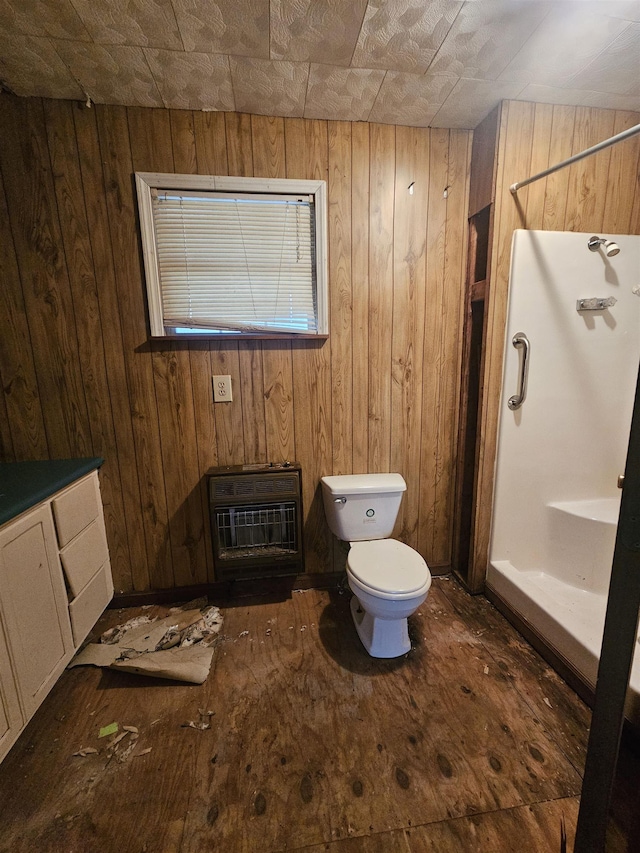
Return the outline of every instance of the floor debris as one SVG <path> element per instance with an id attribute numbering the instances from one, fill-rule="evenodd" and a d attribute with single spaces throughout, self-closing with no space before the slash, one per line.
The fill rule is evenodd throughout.
<path id="1" fill-rule="evenodd" d="M 72 755 L 75 757 L 85 757 L 90 754 L 98 754 L 98 749 L 91 747 L 84 747 L 79 750 Z"/>
<path id="2" fill-rule="evenodd" d="M 127 732 L 125 731 L 124 731 L 112 739 L 113 740 L 109 743 L 108 748 L 114 747 L 123 739 L 127 736 Z"/>
<path id="3" fill-rule="evenodd" d="M 177 608 L 173 607 L 165 618 L 137 617 L 104 633 L 100 643 L 91 643 L 84 647 L 68 666 L 92 665 L 163 678 L 199 684 L 204 683 L 209 673 L 215 644 L 224 621 L 218 607 L 206 605 L 205 599 L 200 599 Z"/>
<path id="4" fill-rule="evenodd" d="M 124 763 L 137 747 L 140 735 L 138 727 L 131 725 L 124 725 L 120 727 L 118 723 L 114 722 L 100 729 L 98 733 L 98 738 L 111 737 L 103 750 L 92 747 L 83 747 L 73 753 L 74 757 L 85 757 L 92 755 L 104 754 L 108 758 L 107 765 L 114 757 L 118 763 Z M 151 750 L 150 746 L 136 755 L 148 754 Z"/>
<path id="5" fill-rule="evenodd" d="M 122 763 L 127 760 L 136 747 L 139 736 L 139 732 L 137 727 L 129 725 L 123 725 L 120 733 L 113 738 L 107 745 L 106 754 L 109 760 L 115 758 L 117 762 Z M 119 747 L 122 743 L 122 748 Z"/>
<path id="6" fill-rule="evenodd" d="M 215 715 L 215 712 L 202 709 L 197 709 L 200 717 L 199 721 L 188 721 L 182 724 L 182 727 L 188 727 L 203 731 L 211 728 L 211 717 Z"/>

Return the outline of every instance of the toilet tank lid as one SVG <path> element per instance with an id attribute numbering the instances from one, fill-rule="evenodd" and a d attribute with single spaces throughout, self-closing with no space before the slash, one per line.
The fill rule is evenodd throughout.
<path id="1" fill-rule="evenodd" d="M 326 476 L 321 478 L 322 485 L 330 494 L 335 495 L 404 492 L 407 487 L 404 479 L 399 473 L 381 473 L 379 474 L 359 474 Z"/>

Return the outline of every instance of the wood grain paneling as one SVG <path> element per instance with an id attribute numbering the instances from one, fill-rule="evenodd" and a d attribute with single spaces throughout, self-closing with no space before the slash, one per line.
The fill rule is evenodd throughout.
<path id="1" fill-rule="evenodd" d="M 467 201 L 465 190 L 468 182 L 471 148 L 468 134 L 453 129 L 449 134 L 447 189 L 446 230 L 443 279 L 443 296 L 440 306 L 440 321 L 442 328 L 439 362 L 438 453 L 439 464 L 436 485 L 435 543 L 434 549 L 438 559 L 445 564 L 449 563 L 451 533 L 454 523 L 455 458 L 456 454 L 458 421 L 459 381 L 461 369 L 461 349 L 458 339 L 463 322 L 464 290 L 463 284 L 466 259 L 465 253 L 460 251 L 458 244 L 459 235 L 458 224 L 464 218 Z"/>
<path id="2" fill-rule="evenodd" d="M 0 272 L 2 283 L 0 290 L 0 315 L 3 319 L 2 332 L 0 336 L 0 378 L 3 390 L 3 440 L 7 453 L 21 457 L 47 458 L 48 450 L 28 324 L 19 271 L 10 224 L 4 188 L 0 178 Z"/>
<path id="3" fill-rule="evenodd" d="M 569 187 L 565 217 L 565 231 L 580 231 L 591 230 L 597 232 L 603 229 L 604 212 L 611 154 L 611 148 L 602 151 L 596 156 L 588 157 L 569 167 Z M 615 111 L 578 107 L 576 111 L 572 154 L 578 153 L 613 135 Z"/>
<path id="4" fill-rule="evenodd" d="M 394 438 L 391 448 L 390 468 L 403 474 L 407 482 L 408 493 L 401 507 L 396 529 L 400 538 L 413 547 L 417 546 L 419 498 L 419 479 L 409 475 L 419 457 L 423 417 L 421 389 L 424 363 L 424 324 L 426 297 L 425 286 L 427 214 L 430 184 L 423 177 L 422 164 L 429 162 L 429 131 L 398 127 L 396 134 L 396 162 L 393 259 L 394 275 L 392 348 L 391 427 Z"/>
<path id="5" fill-rule="evenodd" d="M 332 409 L 330 359 L 331 344 L 329 339 L 304 345 L 294 342 L 293 374 L 294 422 L 296 437 L 296 454 L 304 472 L 302 495 L 304 511 L 305 570 L 313 572 L 323 571 L 327 565 L 333 563 L 333 540 L 325 522 L 319 481 L 324 472 L 332 468 Z M 288 118 L 285 123 L 285 137 L 288 178 L 299 177 L 305 179 L 328 179 L 328 133 L 327 122 Z"/>
<path id="6" fill-rule="evenodd" d="M 329 174 L 328 178 L 329 208 L 329 242 L 331 250 L 329 259 L 331 351 L 332 424 L 333 428 L 332 443 L 333 469 L 335 474 L 350 473 L 353 469 L 353 391 L 352 384 L 353 334 L 352 329 L 353 281 L 351 273 L 351 124 L 346 122 L 329 122 Z"/>
<path id="7" fill-rule="evenodd" d="M 544 205 L 542 225 L 542 230 L 563 230 L 566 207 L 569 176 L 569 169 L 562 169 L 539 182 L 544 184 Z M 575 109 L 563 106 L 544 106 L 547 112 L 551 110 L 551 137 L 547 165 L 560 162 L 571 156 L 575 122 Z M 532 198 L 537 196 L 535 191 Z M 533 222 L 533 209 L 531 215 Z"/>
<path id="8" fill-rule="evenodd" d="M 640 201 L 640 192 L 634 192 L 635 188 L 632 178 L 636 175 L 636 187 L 640 176 L 640 134 L 626 141 L 624 146 L 613 146 L 610 150 L 610 158 L 604 214 L 604 219 L 612 233 L 629 233 L 633 223 L 638 226 L 638 205 Z M 613 134 L 618 134 L 635 123 L 638 117 L 637 113 L 616 111 Z M 636 208 L 634 221 L 634 200 Z"/>
<path id="9" fill-rule="evenodd" d="M 469 200 L 469 216 L 475 215 L 493 201 L 495 188 L 495 154 L 497 123 L 498 106 L 488 114 L 482 122 L 474 129 L 472 147 L 472 159 L 473 167 L 470 177 Z"/>
<path id="10" fill-rule="evenodd" d="M 150 578 L 144 531 L 140 520 L 141 496 L 137 467 L 133 424 L 129 402 L 128 382 L 119 303 L 115 277 L 114 260 L 99 139 L 95 110 L 74 109 L 75 135 L 78 151 L 87 220 L 95 266 L 99 307 L 103 331 L 103 342 L 111 408 L 114 425 L 130 560 L 131 585 L 135 591 L 149 588 Z M 107 519 L 107 534 L 111 543 L 111 527 Z"/>
<path id="11" fill-rule="evenodd" d="M 36 371 L 49 452 L 54 456 L 90 455 L 91 442 L 88 416 L 77 351 L 77 333 L 67 266 L 60 228 L 47 141 L 43 106 L 40 100 L 11 98 L 2 100 L 2 141 L 0 159 L 13 237 L 21 278 L 24 302 L 29 324 L 33 357 Z"/>
<path id="12" fill-rule="evenodd" d="M 532 144 L 531 167 L 533 173 L 544 171 L 549 161 L 549 151 L 551 142 L 553 111 L 548 105 L 537 104 L 535 109 Z M 538 229 L 542 228 L 545 206 L 544 201 L 546 188 L 544 178 L 528 187 L 528 218 L 529 228 Z"/>
<path id="13" fill-rule="evenodd" d="M 1 187 L 2 293 L 0 451 L 4 460 L 101 454 L 107 460 L 102 473 L 110 546 L 119 590 L 163 589 L 214 580 L 204 474 L 212 465 L 294 460 L 302 462 L 306 571 L 327 572 L 342 569 L 345 553 L 326 527 L 318 481 L 323 474 L 399 470 L 409 483 L 396 535 L 418 548 L 433 568 L 444 570 L 450 562 L 452 527 L 451 510 L 461 297 L 470 133 L 247 115 L 100 106 L 91 109 L 55 101 L 23 100 L 4 94 L 0 101 L 4 131 L 0 140 Z M 327 180 L 328 186 L 331 335 L 326 341 L 193 341 L 150 345 L 133 176 L 135 170 Z M 234 396 L 232 403 L 211 404 L 211 374 L 231 374 Z"/>
<path id="14" fill-rule="evenodd" d="M 428 205 L 427 230 L 426 299 L 424 333 L 424 369 L 422 387 L 423 408 L 420 465 L 420 482 L 418 550 L 422 553 L 430 552 L 433 561 L 446 562 L 436 551 L 436 529 L 438 515 L 442 508 L 438 505 L 436 491 L 441 469 L 438 448 L 440 421 L 439 399 L 440 383 L 440 363 L 443 344 L 441 307 L 443 301 L 447 198 L 444 191 L 448 184 L 448 162 L 449 132 L 438 129 L 431 131 L 430 158 L 430 171 L 431 181 Z"/>
<path id="15" fill-rule="evenodd" d="M 130 555 L 126 530 L 120 471 L 104 350 L 102 320 L 98 299 L 96 274 L 85 204 L 73 116 L 73 106 L 69 101 L 58 105 L 51 101 L 44 103 L 50 156 L 54 180 L 55 197 L 60 217 L 62 244 L 67 259 L 74 259 L 68 265 L 70 285 L 77 330 L 77 349 L 88 414 L 92 450 L 106 460 L 101 470 L 101 493 L 110 534 L 109 541 L 110 560 L 115 588 L 130 588 L 132 584 Z"/>
<path id="16" fill-rule="evenodd" d="M 15 455 L 13 447 L 13 441 L 5 401 L 2 397 L 0 408 L 0 453 L 5 460 L 9 462 L 15 461 Z"/>
<path id="17" fill-rule="evenodd" d="M 148 341 L 148 328 L 141 270 L 134 195 L 132 185 L 133 159 L 128 111 L 121 107 L 106 107 L 97 112 L 100 141 L 119 315 L 121 323 L 131 418 L 141 500 L 138 519 L 145 536 L 151 586 L 163 589 L 174 585 L 172 556 L 168 527 L 168 517 L 152 359 Z M 157 113 L 149 111 L 150 124 Z"/>
<path id="18" fill-rule="evenodd" d="M 369 305 L 369 205 L 370 194 L 369 183 L 370 152 L 369 147 L 369 124 L 357 123 L 352 126 L 352 192 L 351 269 L 353 282 L 352 293 L 352 323 L 353 345 L 352 351 L 353 427 L 353 471 L 359 473 L 368 471 L 368 404 L 369 352 L 368 329 Z"/>
<path id="19" fill-rule="evenodd" d="M 369 441 L 368 463 L 369 470 L 388 472 L 390 468 L 391 420 L 391 353 L 393 314 L 393 261 L 396 140 L 394 126 L 372 124 L 370 128 L 370 180 L 369 235 Z"/>
<path id="20" fill-rule="evenodd" d="M 484 392 L 480 422 L 479 466 L 477 476 L 471 580 L 473 585 L 481 582 L 487 567 L 501 381 L 512 234 L 515 228 L 535 228 L 613 234 L 617 233 L 640 234 L 640 190 L 638 166 L 640 139 L 635 137 L 578 162 L 520 190 L 515 197 L 508 191 L 511 185 L 640 122 L 638 113 L 580 107 L 551 106 L 522 102 L 507 102 L 503 105 L 498 138 L 498 172 L 495 193 L 495 207 L 485 360 Z"/>
<path id="21" fill-rule="evenodd" d="M 279 462 L 295 460 L 295 434 L 293 414 L 293 365 L 291 344 L 287 341 L 263 341 L 262 346 L 262 386 L 266 448 L 265 459 Z M 254 177 L 286 178 L 286 162 L 284 120 L 278 117 L 252 116 L 253 164 Z"/>

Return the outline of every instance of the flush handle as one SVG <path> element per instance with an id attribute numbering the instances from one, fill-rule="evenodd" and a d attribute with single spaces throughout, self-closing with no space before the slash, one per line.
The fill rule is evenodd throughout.
<path id="1" fill-rule="evenodd" d="M 334 503 L 341 504 L 345 504 L 347 501 L 346 497 L 343 496 L 335 499 L 334 498 Z"/>

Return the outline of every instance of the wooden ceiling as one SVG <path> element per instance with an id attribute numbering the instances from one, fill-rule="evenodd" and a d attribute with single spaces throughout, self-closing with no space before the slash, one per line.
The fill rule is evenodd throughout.
<path id="1" fill-rule="evenodd" d="M 329 0 L 0 0 L 0 80 L 16 95 L 88 100 L 101 103 L 204 110 L 224 110 L 296 117 L 371 121 L 416 126 L 473 128 L 501 98 L 640 111 L 640 0 Z"/>

